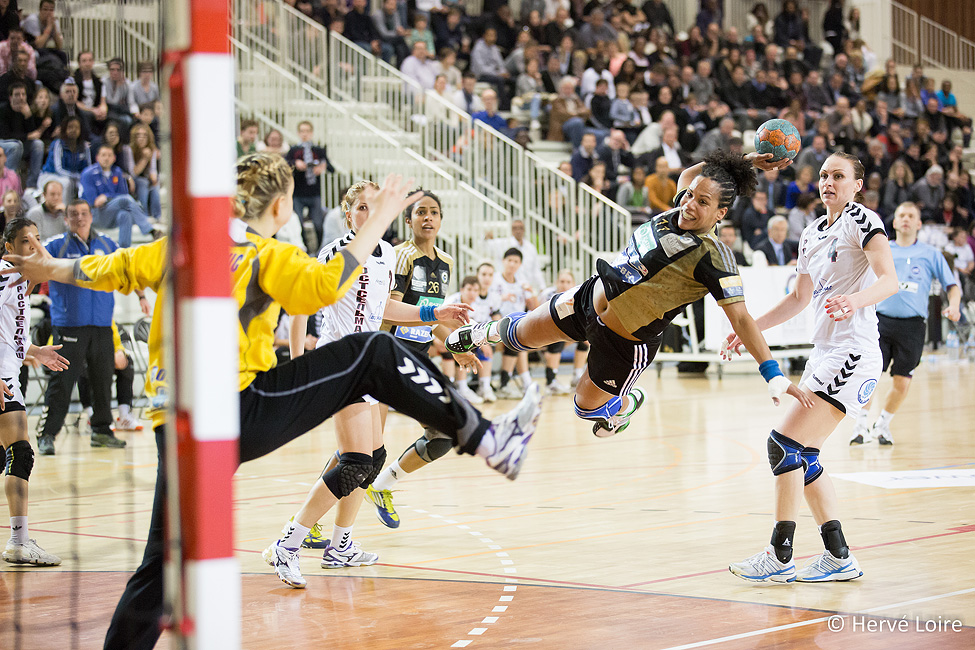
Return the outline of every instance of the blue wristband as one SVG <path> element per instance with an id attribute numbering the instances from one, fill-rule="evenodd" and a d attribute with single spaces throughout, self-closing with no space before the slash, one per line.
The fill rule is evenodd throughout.
<path id="1" fill-rule="evenodd" d="M 434 312 L 436 307 L 433 305 L 425 305 L 420 307 L 420 320 L 423 322 L 433 322 L 437 320 Z"/>
<path id="2" fill-rule="evenodd" d="M 784 376 L 777 361 L 773 359 L 770 359 L 760 364 L 759 371 L 767 383 L 777 376 Z"/>

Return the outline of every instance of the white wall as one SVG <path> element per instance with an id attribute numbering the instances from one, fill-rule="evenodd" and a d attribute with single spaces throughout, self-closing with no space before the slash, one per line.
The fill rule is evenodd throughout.
<path id="1" fill-rule="evenodd" d="M 891 0 L 854 0 L 847 6 L 855 6 L 860 8 L 861 14 L 861 35 L 866 44 L 877 56 L 878 62 L 882 65 L 885 60 L 891 56 Z"/>

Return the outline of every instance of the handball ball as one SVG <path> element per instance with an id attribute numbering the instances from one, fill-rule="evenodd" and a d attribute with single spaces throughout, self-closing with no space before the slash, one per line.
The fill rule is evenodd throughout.
<path id="1" fill-rule="evenodd" d="M 779 119 L 771 119 L 762 124 L 758 129 L 755 136 L 755 150 L 761 154 L 773 154 L 772 163 L 785 159 L 794 160 L 800 149 L 800 136 L 795 126 L 787 120 Z"/>

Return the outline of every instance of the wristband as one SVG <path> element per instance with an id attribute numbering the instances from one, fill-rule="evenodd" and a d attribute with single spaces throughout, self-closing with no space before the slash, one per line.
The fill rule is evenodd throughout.
<path id="1" fill-rule="evenodd" d="M 432 305 L 425 305 L 420 307 L 420 320 L 423 322 L 433 322 L 437 320 L 434 312 L 435 312 L 436 307 Z"/>
<path id="2" fill-rule="evenodd" d="M 773 359 L 770 359 L 760 364 L 759 371 L 767 383 L 774 378 L 780 376 L 784 376 L 777 361 Z"/>

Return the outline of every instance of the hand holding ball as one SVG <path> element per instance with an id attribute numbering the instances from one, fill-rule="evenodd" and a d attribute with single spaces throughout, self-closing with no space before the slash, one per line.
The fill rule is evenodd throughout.
<path id="1" fill-rule="evenodd" d="M 780 119 L 771 119 L 762 124 L 755 133 L 755 148 L 758 154 L 772 154 L 773 158 L 768 162 L 775 162 L 786 159 L 793 160 L 799 152 L 801 145 L 799 132 L 793 124 L 786 120 Z"/>

